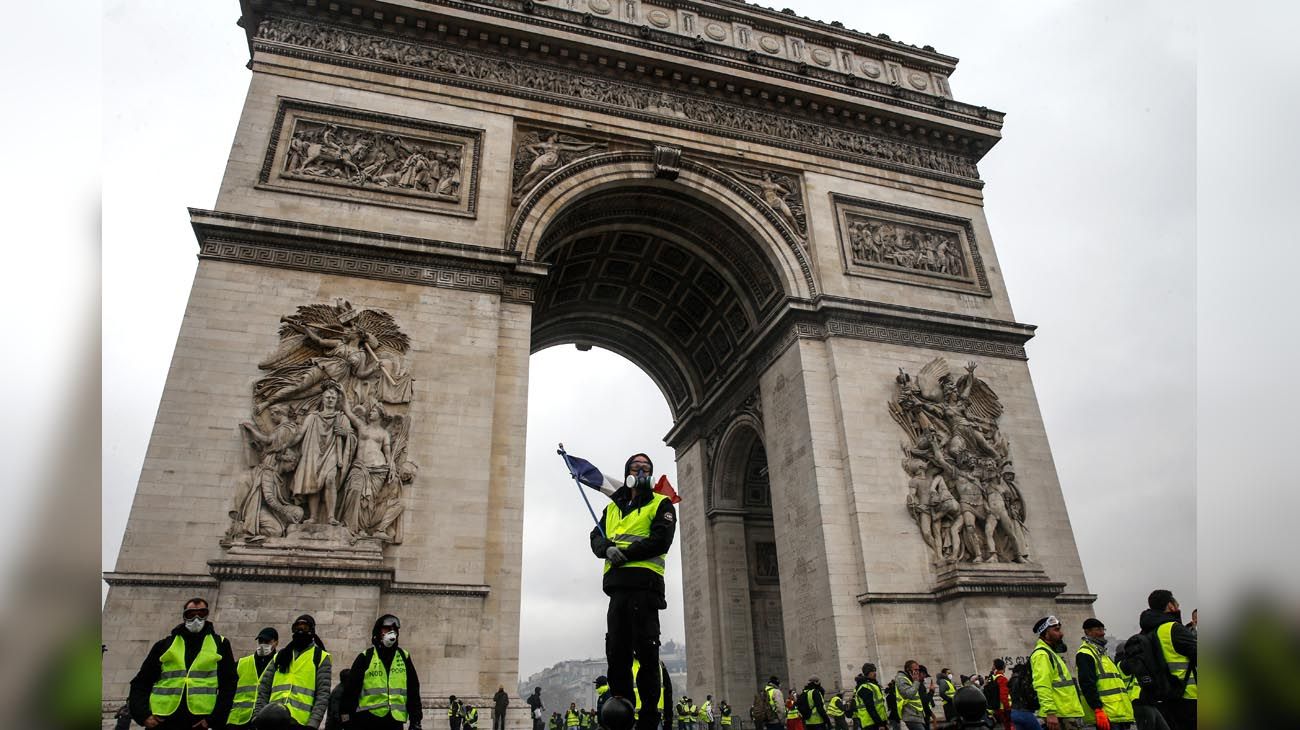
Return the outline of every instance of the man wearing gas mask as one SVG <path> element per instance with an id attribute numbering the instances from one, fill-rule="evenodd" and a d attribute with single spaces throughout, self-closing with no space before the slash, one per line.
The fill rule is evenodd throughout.
<path id="1" fill-rule="evenodd" d="M 617 705 L 607 701 L 603 707 L 603 723 L 612 730 L 626 730 L 632 726 L 633 673 L 632 664 L 634 657 L 642 667 L 659 665 L 659 611 L 666 608 L 664 572 L 666 556 L 675 535 L 676 515 L 671 499 L 652 490 L 653 464 L 647 454 L 637 453 L 625 462 L 624 485 L 614 493 L 599 525 L 589 534 L 593 555 L 604 560 L 603 589 L 610 599 L 607 615 L 606 651 L 610 697 L 624 699 L 626 712 L 620 713 Z M 636 688 L 642 698 L 659 697 L 661 689 L 660 672 L 637 672 Z M 660 723 L 660 715 L 653 702 L 644 702 L 635 720 L 636 730 L 655 730 Z"/>
<path id="2" fill-rule="evenodd" d="M 238 682 L 233 705 L 227 721 L 227 728 L 245 727 L 251 724 L 257 696 L 257 690 L 261 677 L 271 664 L 278 645 L 278 631 L 272 627 L 265 627 L 258 633 L 254 653 L 239 659 L 236 666 Z"/>
<path id="3" fill-rule="evenodd" d="M 213 624 L 208 621 L 209 609 L 206 600 L 194 597 L 184 604 L 181 623 L 172 629 L 170 635 L 154 644 L 131 683 L 128 703 L 132 720 L 147 728 L 199 730 L 225 727 L 236 690 L 236 665 L 229 641 L 216 633 Z"/>
<path id="4" fill-rule="evenodd" d="M 399 730 L 408 722 L 410 730 L 420 730 L 422 723 L 422 711 L 419 680 L 411 655 L 399 646 L 400 622 L 396 616 L 385 614 L 376 621 L 372 630 L 372 647 L 359 654 L 353 662 L 340 704 L 341 717 L 354 729 Z"/>

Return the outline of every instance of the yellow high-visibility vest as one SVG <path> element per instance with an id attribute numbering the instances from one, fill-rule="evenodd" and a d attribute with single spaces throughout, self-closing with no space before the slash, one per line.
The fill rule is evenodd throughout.
<path id="1" fill-rule="evenodd" d="M 1190 667 L 1190 659 L 1176 651 L 1172 641 L 1172 630 L 1174 622 L 1170 621 L 1159 626 L 1156 633 L 1160 643 L 1164 658 L 1174 678 L 1180 682 L 1186 681 L 1186 686 L 1183 697 L 1194 700 L 1198 699 L 1196 671 Z"/>
<path id="2" fill-rule="evenodd" d="M 826 705 L 827 714 L 833 717 L 843 717 L 845 714 L 843 700 L 839 694 L 834 694 Z"/>
<path id="3" fill-rule="evenodd" d="M 888 708 L 883 690 L 874 682 L 868 680 L 859 685 L 856 692 L 859 702 L 856 708 L 855 713 L 860 725 L 865 728 L 871 726 L 873 722 L 870 713 L 861 701 L 861 690 L 865 687 L 871 697 L 872 706 L 877 716 L 886 722 L 888 718 Z"/>
<path id="4" fill-rule="evenodd" d="M 607 504 L 604 516 L 604 528 L 606 537 L 620 548 L 626 548 L 634 542 L 649 537 L 653 520 L 666 496 L 654 493 L 648 503 L 623 515 L 616 504 Z M 619 567 L 636 567 L 649 569 L 661 576 L 665 575 L 666 554 L 624 563 Z M 604 565 L 604 573 L 613 567 L 607 559 Z"/>
<path id="5" fill-rule="evenodd" d="M 256 701 L 258 686 L 262 675 L 273 665 L 273 660 L 268 662 L 261 673 L 256 672 L 256 655 L 249 655 L 240 659 L 237 664 L 237 685 L 232 708 L 227 721 L 227 726 L 243 726 L 248 724 L 251 720 Z"/>
<path id="6" fill-rule="evenodd" d="M 400 648 L 395 651 L 390 667 L 386 670 L 377 651 L 371 651 L 371 658 L 364 677 L 356 712 L 368 712 L 379 717 L 391 716 L 397 722 L 405 722 L 408 716 L 407 707 L 408 694 L 407 689 L 407 660 L 410 656 Z"/>
<path id="7" fill-rule="evenodd" d="M 825 724 L 826 720 L 821 713 L 816 707 L 814 703 L 814 690 L 805 690 L 804 694 L 806 703 L 809 709 L 809 716 L 806 721 L 806 725 L 820 725 Z"/>
<path id="8" fill-rule="evenodd" d="M 221 638 L 215 634 L 206 634 L 199 652 L 189 666 L 185 665 L 185 645 L 183 636 L 175 636 L 169 648 L 160 658 L 161 672 L 150 693 L 150 712 L 155 716 L 166 717 L 175 713 L 180 706 L 182 695 L 186 697 L 186 704 L 190 713 L 196 716 L 208 716 L 215 710 L 218 687 L 217 666 L 222 657 L 217 649 Z"/>
<path id="9" fill-rule="evenodd" d="M 287 672 L 281 671 L 278 666 L 273 677 L 269 703 L 284 704 L 293 719 L 300 725 L 308 724 L 315 702 L 317 662 L 315 658 L 315 653 L 320 652 L 320 661 L 324 661 L 330 655 L 316 646 L 312 646 L 293 659 Z"/>
<path id="10" fill-rule="evenodd" d="M 1112 659 L 1084 640 L 1075 655 L 1087 654 L 1091 657 L 1097 669 L 1098 674 L 1097 689 L 1107 717 L 1113 722 L 1133 722 L 1135 717 L 1126 682 Z"/>
<path id="11" fill-rule="evenodd" d="M 1050 714 L 1066 718 L 1080 718 L 1084 716 L 1076 684 L 1066 664 L 1047 643 L 1039 639 L 1031 653 L 1030 660 L 1034 687 L 1039 699 L 1039 708 L 1036 714 L 1040 717 L 1045 717 Z"/>

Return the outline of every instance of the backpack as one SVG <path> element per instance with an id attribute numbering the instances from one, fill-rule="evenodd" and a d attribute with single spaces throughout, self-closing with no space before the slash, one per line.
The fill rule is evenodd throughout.
<path id="1" fill-rule="evenodd" d="M 1171 674 L 1155 631 L 1138 633 L 1128 638 L 1124 643 L 1122 652 L 1123 656 L 1119 663 L 1120 669 L 1133 678 L 1141 690 L 1141 699 L 1146 702 L 1156 702 L 1180 698 L 1184 694 L 1186 682 L 1178 680 Z"/>
<path id="2" fill-rule="evenodd" d="M 1039 707 L 1037 695 L 1033 685 L 1032 666 L 1029 660 L 1015 664 L 1014 672 L 1009 684 L 1009 691 L 1012 708 L 1032 712 L 1036 711 Z"/>
<path id="3" fill-rule="evenodd" d="M 892 721 L 900 721 L 898 713 L 897 700 L 895 685 L 895 681 L 891 680 L 887 686 L 884 693 L 887 707 L 888 719 Z"/>
<path id="4" fill-rule="evenodd" d="M 986 680 L 982 689 L 986 704 L 986 708 L 991 711 L 997 711 L 1001 709 L 1001 702 L 999 689 L 999 685 L 996 675 L 991 674 Z"/>
<path id="5" fill-rule="evenodd" d="M 766 688 L 762 688 L 756 695 L 750 712 L 751 718 L 755 721 L 756 725 L 761 725 L 770 724 L 776 721 L 776 717 L 768 700 Z"/>
<path id="6" fill-rule="evenodd" d="M 798 692 L 797 698 L 795 701 L 795 706 L 801 717 L 806 720 L 812 715 L 812 708 L 808 701 L 808 691 Z"/>

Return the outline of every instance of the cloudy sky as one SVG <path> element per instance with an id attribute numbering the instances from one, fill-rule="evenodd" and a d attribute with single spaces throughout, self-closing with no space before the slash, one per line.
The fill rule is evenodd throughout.
<path id="1" fill-rule="evenodd" d="M 879 3 L 785 0 L 797 13 L 922 46 L 962 58 L 951 84 L 955 98 L 1008 112 L 1004 138 L 982 162 L 988 218 L 1018 320 L 1041 326 L 1029 348 L 1030 366 L 1098 615 L 1118 633 L 1133 628 L 1146 592 L 1156 584 L 1172 588 L 1188 607 L 1197 604 L 1195 536 L 1196 513 L 1196 35 L 1176 2 L 933 2 Z M 106 1 L 103 28 L 103 468 L 102 565 L 112 569 L 197 260 L 185 207 L 212 207 L 248 82 L 247 53 L 235 0 L 198 3 Z M 553 451 L 557 441 L 613 471 L 631 450 L 649 450 L 660 470 L 675 476 L 662 436 L 671 428 L 667 406 L 646 376 L 614 355 L 563 347 L 535 354 L 532 362 L 524 551 L 585 551 L 590 519 Z M 596 562 L 561 569 L 526 557 L 520 671 L 524 676 L 559 659 L 600 655 L 604 601 L 599 591 Z M 682 639 L 678 555 L 674 553 L 665 635 Z M 580 392 L 590 396 L 589 429 L 575 433 L 565 402 Z"/>

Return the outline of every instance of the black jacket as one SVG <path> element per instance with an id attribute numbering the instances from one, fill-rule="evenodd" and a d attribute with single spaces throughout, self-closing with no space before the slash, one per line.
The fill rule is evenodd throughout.
<path id="1" fill-rule="evenodd" d="M 1139 626 L 1142 632 L 1153 632 L 1165 623 L 1173 622 L 1171 633 L 1171 638 L 1174 649 L 1194 663 L 1197 655 L 1197 635 L 1183 625 L 1177 617 L 1164 612 L 1147 609 L 1140 614 L 1139 621 Z"/>
<path id="2" fill-rule="evenodd" d="M 637 541 L 622 550 L 630 562 L 666 554 L 670 548 L 675 534 L 676 513 L 671 501 L 664 498 L 652 521 L 649 536 Z M 638 567 L 614 567 L 603 575 L 602 588 L 608 596 L 612 590 L 635 589 L 652 589 L 661 597 L 665 595 L 665 585 L 663 577 L 650 569 Z M 623 486 L 613 494 L 613 503 L 606 506 L 606 510 L 617 509 L 624 515 L 647 504 L 655 494 L 648 490 L 636 491 Z M 615 543 L 606 538 L 602 532 L 605 517 L 602 513 L 601 525 L 594 528 L 589 536 L 593 554 L 605 560 L 607 549 Z"/>
<path id="3" fill-rule="evenodd" d="M 824 700 L 824 691 L 819 685 L 809 684 L 805 685 L 805 686 L 796 699 L 805 698 L 808 692 L 812 691 L 811 701 L 805 700 L 808 707 L 809 714 L 803 717 L 804 720 L 808 720 L 813 714 L 818 714 L 822 719 L 824 724 L 830 722 L 830 716 L 825 707 Z M 796 702 L 797 707 L 800 705 Z"/>
<path id="4" fill-rule="evenodd" d="M 161 656 L 166 653 L 177 636 L 183 637 L 185 648 L 185 660 L 187 667 L 198 654 L 207 635 L 216 635 L 212 622 L 206 622 L 203 630 L 197 633 L 189 632 L 182 623 L 173 628 L 168 636 L 153 645 L 135 676 L 131 681 L 128 702 L 132 719 L 141 726 L 150 715 L 150 694 L 161 673 Z M 220 657 L 218 664 L 218 689 L 214 711 L 208 718 L 209 727 L 224 728 L 232 705 L 237 683 L 236 661 L 229 641 L 220 636 L 216 646 Z M 186 698 L 182 697 L 181 705 L 169 719 L 168 725 L 190 727 L 196 720 L 189 713 Z"/>
<path id="5" fill-rule="evenodd" d="M 1101 667 L 1097 666 L 1091 654 L 1084 652 L 1078 652 L 1075 657 L 1076 665 L 1076 672 L 1080 693 L 1090 708 L 1094 710 L 1104 708 L 1098 689 L 1098 683 Z M 1097 650 L 1104 653 L 1104 648 L 1094 646 Z M 1085 642 L 1088 640 L 1084 637 L 1081 641 Z"/>
<path id="6" fill-rule="evenodd" d="M 393 657 L 398 648 L 378 646 L 366 650 L 358 655 L 351 666 L 348 680 L 343 686 L 343 693 L 339 703 L 340 714 L 349 716 L 352 727 L 365 727 L 365 720 L 370 713 L 357 714 L 356 710 L 360 697 L 365 675 L 370 664 L 372 653 L 377 653 L 386 670 L 390 669 Z M 408 654 L 404 659 L 407 672 L 407 710 L 410 727 L 415 728 L 421 726 L 423 718 L 419 680 L 414 663 Z"/>

